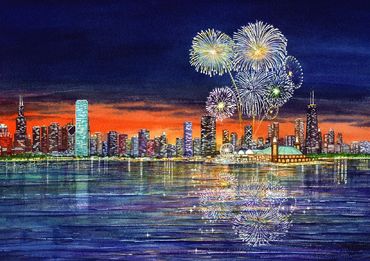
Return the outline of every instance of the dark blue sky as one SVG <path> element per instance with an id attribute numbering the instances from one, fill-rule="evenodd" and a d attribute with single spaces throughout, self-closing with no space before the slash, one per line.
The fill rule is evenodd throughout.
<path id="1" fill-rule="evenodd" d="M 36 93 L 36 98 L 45 100 L 62 99 L 70 100 L 84 97 L 94 101 L 118 101 L 128 97 L 139 99 L 146 97 L 162 98 L 166 100 L 181 99 L 203 101 L 212 87 L 230 83 L 227 77 L 209 77 L 198 73 L 189 65 L 188 58 L 192 38 L 198 31 L 212 27 L 221 30 L 230 35 L 242 25 L 259 20 L 272 24 L 281 30 L 288 39 L 288 53 L 298 58 L 304 69 L 305 82 L 303 87 L 297 91 L 296 97 L 306 97 L 311 89 L 315 89 L 319 97 L 327 99 L 350 99 L 368 103 L 370 76 L 370 5 L 363 1 L 297 1 L 260 1 L 71 1 L 1 1 L 0 6 L 0 84 L 5 94 L 16 95 L 20 91 L 26 93 Z"/>

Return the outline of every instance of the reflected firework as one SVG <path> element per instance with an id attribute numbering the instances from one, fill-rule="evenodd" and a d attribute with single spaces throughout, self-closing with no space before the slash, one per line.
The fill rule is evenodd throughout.
<path id="1" fill-rule="evenodd" d="M 267 103 L 266 97 L 268 93 L 268 89 L 267 89 L 270 78 L 269 74 L 262 70 L 258 71 L 252 70 L 249 72 L 241 72 L 237 74 L 236 78 L 236 82 L 239 88 L 239 92 L 241 100 L 242 113 L 248 117 L 254 117 L 260 115 L 266 108 L 268 104 Z"/>
<path id="2" fill-rule="evenodd" d="M 226 87 L 222 88 L 216 88 L 212 91 L 210 93 L 207 99 L 206 105 L 206 109 L 209 114 L 214 117 L 218 120 L 221 121 L 232 116 L 237 108 L 237 100 L 234 93 L 230 88 Z"/>
<path id="3" fill-rule="evenodd" d="M 275 119 L 278 115 L 279 111 L 279 107 L 277 106 L 271 106 L 267 111 L 265 115 L 266 118 L 270 120 L 271 120 Z"/>
<path id="4" fill-rule="evenodd" d="M 202 217 L 206 221 L 204 222 L 214 223 L 221 220 L 226 220 L 230 218 L 232 208 L 231 203 L 232 200 L 235 196 L 235 190 L 227 188 L 223 189 L 216 188 L 218 189 L 207 189 L 200 194 L 200 209 L 203 213 Z"/>
<path id="5" fill-rule="evenodd" d="M 289 80 L 294 87 L 296 89 L 300 88 L 303 82 L 303 72 L 302 68 L 300 64 L 296 58 L 292 56 L 288 56 L 285 61 L 285 71 Z"/>
<path id="6" fill-rule="evenodd" d="M 290 217 L 295 205 L 295 200 L 292 200 L 287 197 L 287 191 L 276 182 L 251 183 L 242 187 L 239 193 L 239 212 L 232 221 L 234 231 L 243 242 L 250 246 L 259 246 L 269 244 L 285 235 L 291 225 Z"/>
<path id="7" fill-rule="evenodd" d="M 270 202 L 264 202 L 254 201 L 253 203 L 241 208 L 241 213 L 235 216 L 233 223 L 233 228 L 238 237 L 249 246 L 256 246 L 267 245 L 274 241 L 278 240 L 283 235 L 287 232 L 291 225 L 289 220 L 290 214 L 284 212 L 282 208 L 273 204 Z"/>
<path id="8" fill-rule="evenodd" d="M 259 21 L 255 23 L 250 23 L 237 31 L 234 35 L 235 46 L 234 47 L 235 54 L 234 63 L 234 69 L 238 71 L 243 71 L 252 69 L 257 70 L 262 69 L 267 70 L 279 67 L 283 65 L 286 54 L 287 40 L 283 34 L 279 30 L 268 24 Z"/>
<path id="9" fill-rule="evenodd" d="M 200 194 L 200 209 L 202 212 L 202 218 L 207 223 L 226 222 L 230 224 L 235 233 L 241 241 L 250 246 L 256 246 L 267 245 L 282 238 L 288 231 L 291 225 L 291 216 L 295 208 L 296 203 L 295 199 L 287 196 L 287 190 L 275 181 L 252 181 L 247 185 L 239 186 L 235 177 L 228 173 L 222 173 L 219 177 L 221 187 L 213 189 L 207 189 Z"/>
<path id="10" fill-rule="evenodd" d="M 268 103 L 272 106 L 277 106 L 281 107 L 283 105 L 292 97 L 294 90 L 294 88 L 290 83 L 287 76 L 283 70 L 277 70 L 270 73 L 270 81 L 268 85 L 267 97 Z"/>
<path id="11" fill-rule="evenodd" d="M 223 75 L 224 73 L 229 71 L 232 65 L 233 51 L 233 40 L 227 35 L 219 31 L 212 29 L 207 29 L 206 31 L 202 31 L 197 34 L 193 39 L 192 43 L 192 47 L 190 51 L 190 64 L 195 67 L 196 71 L 209 75 L 211 77 L 215 75 Z"/>

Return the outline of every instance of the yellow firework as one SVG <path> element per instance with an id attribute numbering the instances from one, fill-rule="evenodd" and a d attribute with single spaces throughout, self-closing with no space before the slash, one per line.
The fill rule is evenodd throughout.
<path id="1" fill-rule="evenodd" d="M 232 65 L 233 51 L 233 40 L 227 35 L 219 31 L 212 29 L 207 29 L 209 30 L 199 32 L 193 39 L 192 46 L 190 53 L 190 64 L 195 67 L 196 71 L 206 74 L 210 76 L 219 75 L 223 75 L 224 73 L 229 71 Z"/>

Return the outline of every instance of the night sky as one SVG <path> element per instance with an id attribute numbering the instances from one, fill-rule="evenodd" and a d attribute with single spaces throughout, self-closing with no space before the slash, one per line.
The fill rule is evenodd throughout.
<path id="1" fill-rule="evenodd" d="M 92 130 L 106 131 L 113 128 L 133 134 L 139 128 L 151 128 L 155 130 L 180 131 L 182 122 L 187 119 L 199 121 L 208 92 L 214 87 L 231 84 L 228 77 L 210 77 L 196 72 L 189 64 L 189 51 L 193 37 L 202 29 L 215 28 L 230 35 L 243 25 L 260 20 L 272 24 L 281 30 L 288 40 L 288 52 L 300 61 L 304 70 L 304 86 L 295 93 L 295 97 L 282 108 L 279 121 L 288 123 L 297 116 L 304 116 L 310 90 L 315 90 L 323 130 L 331 126 L 351 139 L 365 139 L 370 137 L 370 4 L 365 1 L 319 1 L 198 1 L 108 1 L 31 1 L 0 1 L 0 74 L 1 98 L 0 121 L 13 125 L 16 109 L 17 95 L 25 94 L 26 115 L 32 124 L 48 124 L 52 121 L 66 122 L 73 117 L 73 104 L 75 99 L 86 98 L 91 105 Z M 227 121 L 224 125 L 233 125 L 233 121 Z"/>

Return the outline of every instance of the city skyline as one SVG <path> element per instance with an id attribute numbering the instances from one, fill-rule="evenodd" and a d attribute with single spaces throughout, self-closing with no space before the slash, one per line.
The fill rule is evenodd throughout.
<path id="1" fill-rule="evenodd" d="M 200 122 L 200 137 L 193 137 L 193 122 L 184 121 L 182 136 L 176 136 L 174 145 L 163 130 L 161 135 L 150 135 L 151 130 L 142 128 L 131 136 L 131 145 L 129 141 L 129 134 L 110 129 L 106 134 L 100 131 L 90 132 L 90 116 L 87 100 L 76 100 L 75 107 L 75 126 L 72 121 L 63 126 L 54 121 L 47 126 L 33 125 L 31 134 L 27 134 L 27 122 L 23 97 L 19 95 L 18 114 L 15 120 L 16 131 L 12 141 L 12 134 L 6 124 L 1 123 L 0 134 L 0 141 L 1 155 L 20 154 L 27 152 L 84 157 L 92 155 L 107 156 L 155 157 L 174 157 L 213 156 L 217 155 L 223 144 L 231 143 L 236 153 L 248 150 L 260 151 L 272 146 L 272 140 L 279 146 L 293 147 L 304 154 L 331 153 L 358 153 L 364 145 L 364 152 L 370 141 L 364 141 L 363 145 L 359 145 L 358 141 L 345 144 L 342 131 L 336 132 L 332 127 L 326 133 L 321 130 L 318 118 L 317 107 L 314 96 L 312 91 L 306 110 L 306 122 L 301 118 L 296 118 L 294 122 L 294 128 L 289 135 L 281 135 L 281 125 L 276 119 L 269 121 L 266 134 L 255 133 L 255 125 L 244 125 L 243 129 L 239 135 L 235 132 L 231 132 L 227 129 L 223 128 L 221 132 L 221 141 L 217 140 L 217 126 L 215 117 L 202 114 Z"/>
<path id="2" fill-rule="evenodd" d="M 368 4 L 358 1 L 334 5 L 328 1 L 317 6 L 313 3 L 293 3 L 289 1 L 280 1 L 278 5 L 271 5 L 266 2 L 241 3 L 237 2 L 217 3 L 204 1 L 195 5 L 190 2 L 172 5 L 154 1 L 150 3 L 123 3 L 115 2 L 110 5 L 104 5 L 94 2 L 82 5 L 77 3 L 57 3 L 50 5 L 43 3 L 32 5 L 22 2 L 6 2 L 0 12 L 4 19 L 1 27 L 5 33 L 0 44 L 0 82 L 3 94 L 0 100 L 0 119 L 14 132 L 12 125 L 19 93 L 27 99 L 28 125 L 47 125 L 53 120 L 63 124 L 71 121 L 75 99 L 88 99 L 90 106 L 92 131 L 99 130 L 106 132 L 112 130 L 134 132 L 138 129 L 147 128 L 159 135 L 163 130 L 176 137 L 182 132 L 182 123 L 187 120 L 197 122 L 197 116 L 205 114 L 204 105 L 208 92 L 213 88 L 232 84 L 227 77 L 204 77 L 193 70 L 188 61 L 191 39 L 200 29 L 215 28 L 230 34 L 248 21 L 263 20 L 278 27 L 289 38 L 288 51 L 296 56 L 304 69 L 304 83 L 291 100 L 279 110 L 279 121 L 292 123 L 296 117 L 305 117 L 305 111 L 301 109 L 312 89 L 316 93 L 321 125 L 321 129 L 325 132 L 331 128 L 346 130 L 345 137 L 348 141 L 366 139 L 370 131 L 369 112 L 367 105 L 370 101 L 367 46 L 370 37 L 359 24 L 369 24 L 369 17 L 365 11 Z M 238 129 L 238 124 L 229 119 L 221 123 L 232 131 Z M 281 128 L 282 133 L 287 134 L 291 126 Z M 141 10 L 142 16 L 135 15 L 137 10 Z M 260 130 L 266 130 L 267 125 L 263 124 Z M 196 133 L 199 126 L 196 122 L 194 127 Z"/>
<path id="3" fill-rule="evenodd" d="M 175 143 L 177 137 L 183 137 L 183 124 L 187 121 L 192 122 L 193 126 L 193 137 L 200 137 L 200 121 L 201 115 L 205 115 L 202 109 L 198 110 L 200 114 L 196 115 L 197 109 L 190 114 L 186 114 L 186 112 L 172 120 L 167 121 L 165 125 L 170 126 L 162 128 L 162 120 L 167 117 L 161 116 L 164 110 L 160 110 L 152 113 L 150 118 L 154 121 L 142 120 L 134 109 L 129 114 L 126 122 L 126 115 L 123 115 L 116 109 L 116 115 L 112 114 L 113 108 L 95 111 L 94 106 L 89 103 L 89 121 L 90 133 L 98 132 L 107 133 L 110 131 L 116 131 L 122 133 L 128 134 L 129 136 L 136 135 L 139 129 L 150 129 L 152 135 L 160 136 L 165 131 L 171 143 Z M 48 126 L 54 122 L 58 122 L 61 126 L 75 121 L 75 104 L 65 106 L 69 109 L 64 108 L 65 113 L 62 117 L 58 115 L 49 114 L 45 120 L 34 116 L 33 112 L 28 112 L 28 102 L 25 101 L 27 125 L 27 134 L 32 133 L 32 126 Z M 327 133 L 331 128 L 344 134 L 344 141 L 348 143 L 355 141 L 368 140 L 368 128 L 363 128 L 363 130 L 358 132 L 353 132 L 353 128 L 337 123 L 325 122 L 325 116 L 321 116 L 320 111 L 320 104 L 318 104 L 318 115 L 319 127 L 322 133 Z M 302 118 L 306 123 L 306 112 L 305 108 L 311 99 L 307 98 L 307 102 L 302 105 L 301 112 L 296 116 L 280 119 L 279 117 L 271 122 L 277 121 L 281 124 L 280 130 L 281 136 L 294 135 L 295 119 Z M 240 135 L 246 125 L 251 125 L 253 120 L 243 120 L 243 127 L 241 130 L 237 118 L 233 118 L 222 121 L 216 121 L 217 129 L 227 129 L 231 132 L 235 132 Z M 268 126 L 270 122 L 266 120 L 262 122 L 257 134 L 254 131 L 255 139 L 259 136 L 265 137 L 268 130 Z M 15 133 L 14 114 L 13 118 L 7 119 L 0 118 L 2 123 L 6 124 L 11 134 Z M 221 145 L 222 139 L 222 134 L 220 130 L 216 135 L 217 143 Z M 59 104 L 53 104 L 56 108 L 60 109 Z M 316 105 L 319 99 L 315 99 Z M 129 104 L 123 105 L 128 108 Z M 142 105 L 142 102 L 137 103 Z M 18 108 L 18 103 L 15 107 Z M 159 123 L 158 118 L 161 120 Z"/>

